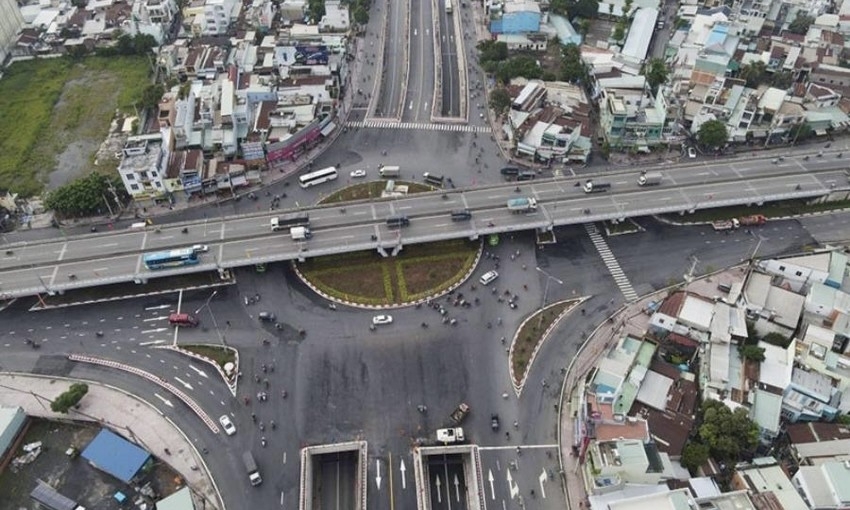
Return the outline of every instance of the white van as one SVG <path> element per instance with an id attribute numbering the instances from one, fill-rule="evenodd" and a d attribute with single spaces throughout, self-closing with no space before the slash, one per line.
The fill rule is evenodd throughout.
<path id="1" fill-rule="evenodd" d="M 479 280 L 480 284 L 485 286 L 489 284 L 498 278 L 499 274 L 496 270 L 491 270 L 482 275 Z"/>

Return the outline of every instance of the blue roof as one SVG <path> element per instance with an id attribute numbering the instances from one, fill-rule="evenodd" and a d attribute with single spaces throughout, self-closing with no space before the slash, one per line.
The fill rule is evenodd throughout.
<path id="1" fill-rule="evenodd" d="M 147 461 L 150 456 L 148 452 L 104 428 L 89 444 L 80 455 L 100 469 L 123 481 L 127 484 Z"/>

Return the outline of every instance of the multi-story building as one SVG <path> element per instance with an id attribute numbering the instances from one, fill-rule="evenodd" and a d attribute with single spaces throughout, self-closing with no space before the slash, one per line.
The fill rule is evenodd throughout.
<path id="1" fill-rule="evenodd" d="M 118 170 L 127 191 L 134 199 L 156 198 L 166 192 L 163 184 L 169 160 L 169 144 L 171 129 L 165 129 L 160 133 L 130 137 L 123 148 L 121 161 Z"/>
<path id="2" fill-rule="evenodd" d="M 640 152 L 647 152 L 650 147 L 662 143 L 666 120 L 666 104 L 664 96 L 660 93 L 653 98 L 647 87 L 644 76 L 626 76 L 618 78 L 605 78 L 597 81 L 601 91 L 600 104 L 600 125 L 604 139 L 613 148 L 634 148 Z"/>
<path id="3" fill-rule="evenodd" d="M 11 48 L 14 44 L 17 34 L 23 24 L 23 18 L 19 7 L 16 0 L 0 0 L 0 66 L 5 61 Z"/>
<path id="4" fill-rule="evenodd" d="M 234 8 L 236 5 L 236 0 L 207 0 L 204 6 L 203 16 L 204 20 L 202 31 L 203 35 L 219 35 L 226 34 L 230 26 Z"/>

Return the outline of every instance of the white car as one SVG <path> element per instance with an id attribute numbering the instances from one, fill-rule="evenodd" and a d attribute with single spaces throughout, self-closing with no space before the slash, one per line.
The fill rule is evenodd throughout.
<path id="1" fill-rule="evenodd" d="M 688 150 L 688 157 L 692 159 L 696 158 L 697 154 L 695 148 L 693 147 L 689 147 Z"/>
<path id="2" fill-rule="evenodd" d="M 489 284 L 498 278 L 499 274 L 496 270 L 491 270 L 482 275 L 479 280 L 480 284 L 485 286 Z"/>
<path id="3" fill-rule="evenodd" d="M 377 315 L 372 318 L 372 325 L 385 325 L 390 324 L 394 321 L 391 315 Z"/>
<path id="4" fill-rule="evenodd" d="M 362 169 L 357 169 L 350 172 L 350 177 L 353 178 L 361 178 L 366 177 L 366 171 Z"/>
<path id="5" fill-rule="evenodd" d="M 197 244 L 192 246 L 192 250 L 196 253 L 203 253 L 209 251 L 209 249 L 208 245 L 202 244 Z"/>
<path id="6" fill-rule="evenodd" d="M 234 435 L 236 433 L 236 429 L 234 425 L 230 419 L 227 415 L 223 415 L 218 419 L 221 425 L 227 435 L 230 436 Z"/>

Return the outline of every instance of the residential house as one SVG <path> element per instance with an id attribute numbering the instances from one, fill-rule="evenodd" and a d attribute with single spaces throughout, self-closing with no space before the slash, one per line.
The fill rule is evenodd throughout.
<path id="1" fill-rule="evenodd" d="M 235 0 L 205 0 L 201 30 L 201 34 L 206 35 L 223 35 L 227 33 L 232 22 L 237 18 L 239 8 L 241 4 Z"/>
<path id="2" fill-rule="evenodd" d="M 122 156 L 118 171 L 126 190 L 130 196 L 137 200 L 148 199 L 155 199 L 165 194 L 166 190 L 162 181 L 166 175 L 168 162 L 170 158 L 171 129 L 167 129 L 159 133 L 129 137 L 122 151 Z"/>
<path id="3" fill-rule="evenodd" d="M 764 349 L 765 358 L 758 367 L 758 378 L 748 396 L 752 404 L 750 408 L 750 417 L 759 427 L 762 442 L 768 443 L 777 437 L 780 431 L 780 421 L 782 413 L 784 391 L 791 384 L 795 347 L 793 340 L 786 349 L 760 341 L 758 347 Z"/>
<path id="4" fill-rule="evenodd" d="M 325 14 L 319 22 L 318 25 L 321 32 L 347 32 L 350 28 L 350 18 L 348 6 L 341 4 L 340 0 L 325 0 L 324 4 L 325 8 Z"/>
<path id="5" fill-rule="evenodd" d="M 500 14 L 492 11 L 489 30 L 491 34 L 526 34 L 539 32 L 542 18 L 539 4 L 531 0 L 506 0 L 503 5 Z"/>
<path id="6" fill-rule="evenodd" d="M 841 510 L 850 508 L 850 460 L 841 462 L 837 461 L 826 462 L 815 466 L 801 466 L 792 479 L 792 481 L 811 509 L 826 510 Z"/>
<path id="7" fill-rule="evenodd" d="M 773 457 L 769 457 L 753 459 L 751 464 L 737 465 L 732 478 L 731 485 L 734 490 L 748 490 L 752 499 L 759 508 L 780 508 L 784 510 L 811 510 L 802 498 L 789 478 Z"/>
<path id="8" fill-rule="evenodd" d="M 666 102 L 662 93 L 653 97 L 646 84 L 645 76 L 625 76 L 620 78 L 605 78 L 597 80 L 600 93 L 600 128 L 603 139 L 613 148 L 622 149 L 632 148 L 640 152 L 649 152 L 650 147 L 663 143 L 666 120 Z"/>

